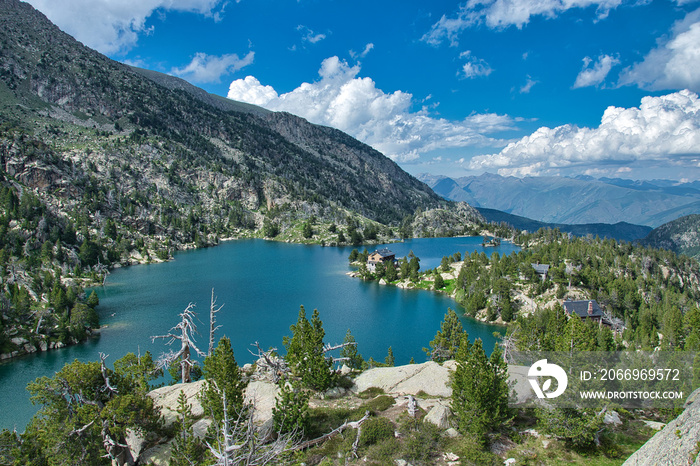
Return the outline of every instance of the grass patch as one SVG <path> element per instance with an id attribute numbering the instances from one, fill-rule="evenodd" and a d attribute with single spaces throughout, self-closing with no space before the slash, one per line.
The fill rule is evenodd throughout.
<path id="1" fill-rule="evenodd" d="M 372 412 L 376 413 L 384 411 L 394 405 L 395 400 L 392 396 L 386 395 L 381 395 L 364 403 L 361 407 Z"/>
<path id="2" fill-rule="evenodd" d="M 357 408 L 315 408 L 309 410 L 309 418 L 310 430 L 305 434 L 309 438 L 315 438 L 325 434 L 338 427 L 346 421 L 356 421 L 363 417 L 366 411 L 376 414 L 389 408 L 394 404 L 394 400 L 391 396 L 385 395 L 381 395 L 365 402 Z"/>
<path id="3" fill-rule="evenodd" d="M 394 438 L 387 438 L 373 445 L 367 449 L 366 455 L 369 460 L 368 465 L 385 465 L 394 463 L 394 459 L 399 458 L 401 450 L 401 444 L 399 440 Z"/>
<path id="4" fill-rule="evenodd" d="M 377 397 L 377 396 L 385 394 L 385 392 L 383 389 L 376 387 L 371 387 L 367 389 L 358 394 L 358 397 L 362 399 L 367 399 Z"/>
<path id="5" fill-rule="evenodd" d="M 455 289 L 455 284 L 456 280 L 452 279 L 446 279 L 448 280 L 444 280 L 445 286 L 440 290 L 450 295 L 454 294 Z"/>

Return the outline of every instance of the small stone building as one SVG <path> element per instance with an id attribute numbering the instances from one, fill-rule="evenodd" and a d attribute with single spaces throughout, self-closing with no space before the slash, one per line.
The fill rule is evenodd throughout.
<path id="1" fill-rule="evenodd" d="M 563 306 L 565 314 L 570 317 L 576 315 L 583 320 L 589 319 L 597 323 L 611 327 L 612 323 L 608 320 L 603 311 L 595 300 L 580 300 L 576 301 L 563 301 Z"/>
<path id="2" fill-rule="evenodd" d="M 535 273 L 539 276 L 542 281 L 546 280 L 550 266 L 549 264 L 538 264 L 532 263 L 531 265 L 535 271 Z"/>
<path id="3" fill-rule="evenodd" d="M 367 268 L 370 272 L 374 272 L 378 263 L 382 262 L 387 263 L 396 261 L 395 257 L 395 253 L 390 250 L 386 248 L 382 248 L 384 249 L 376 250 L 368 256 Z"/>

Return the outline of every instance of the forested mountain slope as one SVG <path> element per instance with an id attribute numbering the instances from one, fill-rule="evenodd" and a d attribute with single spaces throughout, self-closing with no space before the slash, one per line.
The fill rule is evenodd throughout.
<path id="1" fill-rule="evenodd" d="M 122 65 L 86 47 L 64 33 L 33 7 L 17 0 L 0 0 L 0 302 L 0 354 L 14 354 L 80 339 L 97 323 L 72 310 L 85 300 L 81 286 L 101 279 L 110 266 L 167 259 L 174 250 L 216 244 L 220 238 L 242 236 L 273 236 L 290 231 L 301 238 L 302 224 L 308 241 L 336 243 L 417 232 L 432 234 L 441 231 L 460 233 L 482 219 L 477 212 L 456 216 L 459 211 L 382 154 L 337 130 L 316 126 L 290 114 L 278 114 L 208 94 L 178 79 Z M 438 222 L 428 231 L 411 227 L 414 217 L 435 210 L 452 212 L 448 228 Z"/>
<path id="2" fill-rule="evenodd" d="M 661 226 L 653 230 L 647 237 L 640 241 L 643 245 L 652 247 L 668 249 L 677 253 L 686 255 L 691 257 L 700 258 L 700 215 L 695 214 L 682 217 Z"/>

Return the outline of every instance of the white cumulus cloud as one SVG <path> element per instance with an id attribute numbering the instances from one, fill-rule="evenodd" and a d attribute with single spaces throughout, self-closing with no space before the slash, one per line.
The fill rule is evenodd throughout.
<path id="1" fill-rule="evenodd" d="M 84 44 L 106 54 L 116 53 L 130 48 L 135 45 L 140 34 L 149 33 L 150 29 L 146 28 L 145 22 L 156 9 L 194 12 L 217 19 L 225 5 L 224 0 L 57 0 L 27 0 L 30 4 L 43 13 L 55 24 Z"/>
<path id="2" fill-rule="evenodd" d="M 643 61 L 628 68 L 623 72 L 620 78 L 620 85 L 634 84 L 644 89 L 652 90 L 689 89 L 700 93 L 700 10 L 695 10 L 674 25 L 669 38 L 659 39 L 660 45 L 648 53 Z"/>
<path id="3" fill-rule="evenodd" d="M 483 76 L 488 76 L 493 71 L 489 64 L 484 60 L 476 57 L 468 50 L 461 53 L 459 57 L 468 60 L 462 67 L 462 69 L 459 75 L 465 78 L 473 78 Z"/>
<path id="4" fill-rule="evenodd" d="M 573 88 L 577 88 L 593 86 L 597 86 L 603 82 L 611 70 L 613 66 L 619 64 L 619 59 L 608 55 L 602 55 L 598 57 L 598 61 L 593 64 L 593 66 L 590 66 L 593 61 L 590 57 L 586 57 L 582 60 L 584 64 L 574 83 Z"/>
<path id="5" fill-rule="evenodd" d="M 426 108 L 413 112 L 413 95 L 399 90 L 388 94 L 382 91 L 370 77 L 359 77 L 360 65 L 351 66 L 334 56 L 324 60 L 319 71 L 319 80 L 313 83 L 303 83 L 291 92 L 279 94 L 270 86 L 263 85 L 255 78 L 251 76 L 233 81 L 229 89 L 228 98 L 262 106 L 275 111 L 286 111 L 303 117 L 314 123 L 335 127 L 359 139 L 397 161 L 407 161 L 419 158 L 421 154 L 437 149 L 480 145 L 503 146 L 503 142 L 487 135 L 514 128 L 514 120 L 507 115 L 487 114 L 473 114 L 461 121 L 452 121 L 431 116 Z"/>
<path id="6" fill-rule="evenodd" d="M 626 166 L 635 162 L 654 162 L 692 167 L 700 152 L 700 101 L 697 94 L 687 90 L 657 97 L 644 97 L 639 107 L 626 108 L 608 107 L 603 114 L 600 125 L 596 128 L 579 127 L 568 124 L 554 128 L 542 127 L 530 135 L 508 145 L 499 153 L 474 157 L 470 163 L 470 168 L 475 170 L 496 169 L 502 174 L 534 175 L 555 172 L 560 169 L 605 163 Z"/>
<path id="7" fill-rule="evenodd" d="M 453 17 L 442 16 L 421 39 L 426 42 L 435 45 L 441 44 L 443 40 L 447 40 L 454 46 L 458 44 L 458 36 L 465 29 L 481 24 L 486 24 L 489 28 L 498 29 L 504 29 L 511 26 L 521 28 L 529 22 L 532 17 L 541 16 L 548 18 L 552 18 L 569 9 L 595 7 L 598 19 L 606 18 L 610 10 L 617 8 L 624 0 L 469 0 L 461 6 Z"/>
<path id="8" fill-rule="evenodd" d="M 250 51 L 245 57 L 241 58 L 236 54 L 227 54 L 220 56 L 214 56 L 203 53 L 197 53 L 189 64 L 182 68 L 173 68 L 170 73 L 176 75 L 194 82 L 205 83 L 220 82 L 222 76 L 233 73 L 252 63 L 254 58 L 254 52 Z"/>

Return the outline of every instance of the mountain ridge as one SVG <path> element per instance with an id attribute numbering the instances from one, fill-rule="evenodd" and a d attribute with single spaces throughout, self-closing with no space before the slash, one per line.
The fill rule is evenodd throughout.
<path id="1" fill-rule="evenodd" d="M 684 215 L 700 212 L 700 190 L 697 183 L 685 183 L 674 186 L 668 181 L 638 182 L 619 179 L 606 179 L 596 180 L 589 177 L 534 177 L 516 178 L 486 173 L 481 175 L 455 178 L 422 174 L 417 176 L 437 193 L 447 199 L 467 202 L 473 206 L 493 209 L 547 223 L 570 224 L 581 224 L 598 223 L 615 224 L 622 221 L 654 228 Z"/>
<path id="2" fill-rule="evenodd" d="M 585 236 L 589 235 L 615 239 L 619 241 L 633 241 L 643 239 L 652 231 L 652 227 L 631 224 L 626 222 L 620 222 L 613 224 L 596 223 L 588 224 L 559 224 L 542 222 L 492 209 L 481 207 L 475 208 L 487 221 L 498 223 L 504 222 L 517 229 L 525 231 L 534 232 L 542 228 L 558 229 L 565 233 L 570 233 L 576 236 Z"/>
<path id="3" fill-rule="evenodd" d="M 446 234 L 461 234 L 484 220 L 473 208 L 447 201 L 374 149 L 337 130 L 319 126 L 289 114 L 268 112 L 256 107 L 216 97 L 177 78 L 133 68 L 114 61 L 86 47 L 64 33 L 30 5 L 16 0 L 0 0 L 0 251 L 0 297 L 5 305 L 0 316 L 0 354 L 8 357 L 73 344 L 88 337 L 99 325 L 93 301 L 87 302 L 83 286 L 102 282 L 111 267 L 168 260 L 176 250 L 214 245 L 224 238 L 257 237 L 330 245 L 375 242 L 399 236 Z"/>
<path id="4" fill-rule="evenodd" d="M 419 207 L 436 207 L 444 205 L 434 193 L 391 161 L 371 148 L 339 132 L 324 137 L 329 141 L 322 156 L 306 151 L 298 140 L 292 143 L 275 130 L 287 117 L 305 125 L 299 132 L 324 132 L 309 123 L 288 114 L 273 114 L 259 108 L 213 96 L 177 78 L 133 68 L 111 60 L 84 46 L 60 31 L 41 14 L 26 4 L 4 0 L 5 52 L 3 56 L 3 80 L 26 107 L 42 107 L 48 116 L 67 121 L 81 117 L 106 131 L 112 126 L 112 134 L 128 137 L 138 130 L 147 138 L 166 138 L 177 143 L 203 161 L 227 162 L 235 172 L 272 173 L 274 177 L 249 183 L 251 191 L 261 191 L 265 204 L 277 204 L 311 189 L 344 207 L 362 211 L 363 215 L 383 223 L 396 223 Z M 373 172 L 391 172 L 393 182 L 401 186 L 382 196 L 370 196 L 388 184 L 374 180 Z M 338 170 L 351 159 L 355 162 L 351 170 Z M 12 37 L 20 38 L 13 46 Z"/>
<path id="5" fill-rule="evenodd" d="M 260 116 L 266 115 L 273 112 L 262 107 L 234 100 L 210 93 L 180 78 L 153 70 L 127 65 L 132 70 L 137 73 L 158 84 L 171 90 L 181 90 L 190 94 L 199 100 L 221 110 L 247 113 L 251 113 Z"/>
<path id="6" fill-rule="evenodd" d="M 667 249 L 677 253 L 700 259 L 700 214 L 694 214 L 682 217 L 660 226 L 649 233 L 649 235 L 640 241 L 640 244 L 651 247 Z"/>

